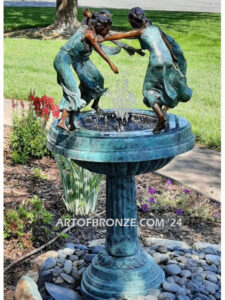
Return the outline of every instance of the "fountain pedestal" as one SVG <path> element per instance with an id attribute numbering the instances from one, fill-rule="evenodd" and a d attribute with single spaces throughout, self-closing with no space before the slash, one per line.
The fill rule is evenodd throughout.
<path id="1" fill-rule="evenodd" d="M 185 119 L 169 114 L 168 119 L 169 129 L 165 132 L 155 135 L 151 132 L 157 120 L 154 113 L 149 111 L 132 110 L 133 114 L 146 122 L 145 126 L 140 126 L 141 130 L 134 130 L 121 132 L 113 131 L 96 131 L 94 126 L 90 130 L 92 119 L 97 117 L 91 111 L 80 115 L 77 123 L 81 128 L 71 133 L 67 133 L 58 128 L 56 121 L 52 126 L 48 136 L 48 148 L 54 152 L 71 158 L 79 165 L 93 172 L 106 175 L 106 218 L 114 226 L 107 226 L 105 250 L 97 255 L 83 275 L 81 287 L 85 300 L 101 300 L 111 298 L 129 297 L 129 299 L 134 299 L 139 295 L 146 295 L 150 289 L 159 287 L 164 278 L 164 274 L 162 270 L 155 262 L 153 258 L 140 248 L 137 231 L 137 213 L 136 198 L 135 175 L 147 173 L 160 169 L 168 163 L 177 155 L 192 149 L 194 145 L 194 139 L 190 125 Z M 118 222 L 127 222 L 127 226 Z M 106 114 L 111 112 L 107 109 Z M 127 128 L 134 128 L 133 125 Z"/>
<path id="2" fill-rule="evenodd" d="M 164 274 L 161 268 L 155 262 L 153 258 L 140 248 L 137 231 L 136 189 L 134 176 L 119 177 L 111 176 L 107 176 L 106 183 L 106 219 L 109 223 L 107 229 L 105 251 L 98 254 L 94 259 L 91 265 L 84 274 L 82 281 L 82 291 L 86 299 L 103 299 L 123 297 L 129 297 L 129 299 L 134 299 L 139 295 L 143 295 L 150 289 L 159 287 L 164 278 Z"/>

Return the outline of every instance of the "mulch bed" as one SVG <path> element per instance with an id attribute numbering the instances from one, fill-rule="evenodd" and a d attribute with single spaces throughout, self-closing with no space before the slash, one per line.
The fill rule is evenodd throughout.
<path id="1" fill-rule="evenodd" d="M 60 180 L 59 172 L 56 163 L 52 158 L 46 157 L 40 160 L 34 159 L 25 165 L 12 165 L 11 152 L 8 139 L 10 131 L 10 127 L 4 127 L 4 195 L 5 209 L 15 208 L 24 201 L 36 195 L 44 202 L 46 208 L 54 215 L 52 229 L 56 224 L 58 219 L 67 213 L 62 199 L 63 191 Z M 162 228 L 149 228 L 139 227 L 139 235 L 141 242 L 147 237 L 156 237 L 186 241 L 191 244 L 197 241 L 203 241 L 213 243 L 220 243 L 220 224 L 215 222 L 205 222 L 189 218 L 184 216 L 182 219 L 182 226 L 177 226 L 175 230 L 169 226 Z M 42 239 L 38 238 L 31 242 L 25 237 L 22 242 L 16 239 L 4 242 L 4 251 L 5 265 L 7 265 L 19 257 L 42 245 L 57 234 L 52 230 L 50 235 Z M 75 227 L 69 234 L 68 239 L 59 239 L 44 251 L 57 250 L 67 242 L 72 242 L 85 244 L 89 241 L 95 239 L 104 238 L 105 234 L 105 228 L 84 227 L 79 228 Z M 30 260 L 36 256 L 33 256 L 11 269 L 5 276 L 5 299 L 9 300 L 13 298 L 15 287 L 19 278 L 29 270 L 30 266 Z M 138 190 L 137 197 L 141 202 L 142 195 L 141 190 L 148 187 L 149 183 L 159 190 L 165 188 L 165 178 L 154 174 L 144 174 L 136 177 Z M 105 185 L 103 181 L 100 190 L 98 199 L 97 214 L 105 209 Z M 42 172 L 48 176 L 48 180 L 37 179 L 32 170 L 34 168 L 39 168 Z M 185 187 L 177 184 L 173 184 L 173 191 L 183 191 Z M 198 202 L 199 197 L 205 197 L 191 190 L 191 192 Z M 149 213 L 145 214 L 139 209 L 138 211 L 139 217 L 149 217 Z M 162 217 L 172 217 L 172 214 L 165 215 Z M 26 233 L 28 237 L 32 233 Z M 101 217 L 105 218 L 105 213 Z M 37 237 L 39 232 L 36 232 Z"/>

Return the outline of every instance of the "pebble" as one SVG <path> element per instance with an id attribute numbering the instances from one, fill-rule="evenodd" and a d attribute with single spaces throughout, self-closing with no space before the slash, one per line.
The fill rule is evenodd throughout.
<path id="1" fill-rule="evenodd" d="M 175 283 L 174 278 L 171 276 L 170 276 L 166 278 L 167 282 L 171 283 Z"/>
<path id="2" fill-rule="evenodd" d="M 79 261 L 75 261 L 71 264 L 75 267 L 77 267 L 79 265 Z"/>
<path id="3" fill-rule="evenodd" d="M 79 257 L 76 255 L 70 255 L 69 258 L 69 260 L 73 261 L 71 262 L 79 260 Z"/>
<path id="4" fill-rule="evenodd" d="M 166 263 L 169 259 L 170 258 L 168 254 L 154 253 L 153 256 L 154 259 L 157 264 L 159 264 Z"/>
<path id="5" fill-rule="evenodd" d="M 61 276 L 58 276 L 55 281 L 56 284 L 60 284 L 64 282 L 64 281 Z"/>
<path id="6" fill-rule="evenodd" d="M 65 273 L 61 273 L 61 275 L 60 275 L 64 280 L 66 282 L 70 284 L 74 284 L 75 283 L 75 279 L 71 276 Z"/>
<path id="7" fill-rule="evenodd" d="M 93 259 L 96 255 L 97 254 L 85 254 L 84 257 L 84 261 L 90 263 L 91 263 Z"/>
<path id="8" fill-rule="evenodd" d="M 164 245 L 159 245 L 157 248 L 157 252 L 162 253 L 167 253 L 167 247 L 163 246 Z"/>
<path id="9" fill-rule="evenodd" d="M 84 262 L 83 258 L 82 260 L 79 260 L 78 262 L 78 266 L 81 266 Z"/>
<path id="10" fill-rule="evenodd" d="M 186 270 L 182 270 L 180 274 L 181 278 L 182 277 L 190 278 L 192 275 L 192 273 L 188 270 L 184 269 Z"/>
<path id="11" fill-rule="evenodd" d="M 97 254 L 105 249 L 103 248 L 105 247 L 98 245 L 100 246 L 96 246 L 92 249 L 91 250 L 92 255 L 93 254 Z"/>
<path id="12" fill-rule="evenodd" d="M 197 300 L 195 299 L 205 300 L 209 300 L 209 297 L 200 293 L 196 293 L 198 294 L 195 294 L 195 298 L 193 299 Z"/>
<path id="13" fill-rule="evenodd" d="M 215 248 L 211 247 L 206 247 L 204 250 L 205 254 L 208 254 L 217 255 L 217 250 Z"/>
<path id="14" fill-rule="evenodd" d="M 75 244 L 75 248 L 77 249 L 84 250 L 88 250 L 87 246 L 86 246 L 82 244 Z"/>
<path id="15" fill-rule="evenodd" d="M 164 292 L 163 294 L 162 292 L 159 296 L 159 300 L 175 300 L 176 297 L 174 297 L 176 296 L 170 293 Z"/>
<path id="16" fill-rule="evenodd" d="M 179 263 L 175 260 L 168 260 L 168 264 L 177 264 Z"/>
<path id="17" fill-rule="evenodd" d="M 57 266 L 56 266 L 52 272 L 52 274 L 54 277 L 58 277 L 63 271 L 63 268 L 61 268 Z"/>
<path id="18" fill-rule="evenodd" d="M 42 267 L 42 271 L 54 268 L 55 267 L 57 262 L 55 258 L 49 257 L 44 263 Z"/>
<path id="19" fill-rule="evenodd" d="M 216 283 L 217 283 L 217 279 L 218 281 L 216 274 L 213 273 L 211 274 L 206 275 L 206 279 L 211 282 Z"/>
<path id="20" fill-rule="evenodd" d="M 84 251 L 86 250 L 78 250 L 77 252 L 76 250 L 76 255 L 79 257 L 83 256 L 86 252 Z"/>
<path id="21" fill-rule="evenodd" d="M 72 268 L 71 276 L 75 279 L 77 279 L 78 271 L 79 270 L 75 267 Z"/>
<path id="22" fill-rule="evenodd" d="M 172 283 L 170 283 L 166 281 L 164 281 L 162 285 L 163 289 L 166 291 L 170 292 L 175 293 L 179 292 L 181 288 L 178 284 Z"/>
<path id="23" fill-rule="evenodd" d="M 64 251 L 62 253 L 67 256 L 73 255 L 75 251 L 75 249 L 68 248 L 65 248 L 61 251 Z"/>
<path id="24" fill-rule="evenodd" d="M 200 273 L 196 273 L 192 275 L 192 280 L 198 281 L 199 282 L 203 282 L 204 278 L 202 274 Z"/>
<path id="25" fill-rule="evenodd" d="M 72 270 L 72 268 L 73 266 L 71 261 L 70 260 L 66 260 L 65 264 L 64 265 L 64 271 L 66 274 L 70 274 Z"/>
<path id="26" fill-rule="evenodd" d="M 220 260 L 221 260 L 220 256 L 217 255 L 207 254 L 206 253 L 205 258 L 208 264 L 213 265 L 213 264 L 217 266 L 218 265 L 220 264 Z"/>
<path id="27" fill-rule="evenodd" d="M 68 248 L 75 249 L 75 244 L 73 243 L 66 243 L 65 246 L 65 248 Z"/>
<path id="28" fill-rule="evenodd" d="M 78 276 L 79 274 L 80 276 L 83 275 L 83 274 L 86 269 L 86 267 L 82 267 L 78 272 Z"/>
<path id="29" fill-rule="evenodd" d="M 181 269 L 178 265 L 174 264 L 169 265 L 164 267 L 165 272 L 169 275 L 177 275 L 181 273 Z"/>

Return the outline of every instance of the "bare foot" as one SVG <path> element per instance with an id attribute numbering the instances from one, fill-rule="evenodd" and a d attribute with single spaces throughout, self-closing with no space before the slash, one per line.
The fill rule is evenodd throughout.
<path id="1" fill-rule="evenodd" d="M 58 127 L 68 132 L 69 130 L 65 123 L 66 122 L 59 121 L 57 125 Z"/>
<path id="2" fill-rule="evenodd" d="M 161 131 L 162 130 L 167 128 L 167 123 L 165 120 L 161 122 L 158 121 L 155 128 L 153 130 L 154 135 L 155 134 L 159 134 Z"/>
<path id="3" fill-rule="evenodd" d="M 69 124 L 68 127 L 69 131 L 73 131 L 77 129 L 73 123 L 71 124 Z"/>
<path id="4" fill-rule="evenodd" d="M 98 113 L 104 113 L 104 111 L 97 105 L 92 105 L 91 108 L 92 108 Z"/>

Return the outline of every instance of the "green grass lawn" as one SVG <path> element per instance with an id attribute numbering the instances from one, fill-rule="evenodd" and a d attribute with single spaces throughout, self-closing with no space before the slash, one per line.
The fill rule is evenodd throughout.
<path id="1" fill-rule="evenodd" d="M 173 36 L 182 47 L 188 62 L 188 71 L 187 76 L 188 84 L 193 90 L 193 98 L 187 103 L 180 103 L 172 112 L 182 115 L 191 122 L 194 133 L 198 142 L 210 147 L 220 148 L 220 14 L 199 13 L 157 12 L 147 12 L 147 16 L 151 18 L 156 26 L 160 26 L 162 30 Z M 4 52 L 4 94 L 6 98 L 26 99 L 30 88 L 34 88 L 39 96 L 46 94 L 53 97 L 59 104 L 62 92 L 56 81 L 56 74 L 52 64 L 56 54 L 65 41 L 46 41 L 23 39 L 5 39 Z M 128 90 L 138 98 L 137 108 L 146 108 L 142 102 L 142 86 L 148 62 L 149 53 L 142 57 L 136 55 L 131 57 L 123 51 L 118 55 L 110 58 L 119 67 L 120 75 L 114 74 L 108 66 L 96 53 L 92 54 L 91 58 L 105 78 L 105 84 L 111 91 L 115 91 L 117 81 L 125 77 L 129 82 Z M 45 26 L 52 23 L 55 12 L 55 8 L 23 8 L 7 7 L 5 11 L 5 30 L 28 27 Z M 127 19 L 127 10 L 111 10 L 113 17 L 114 29 L 125 30 L 130 29 Z M 105 95 L 101 101 L 101 106 L 106 108 L 111 106 L 109 95 Z M 139 47 L 138 41 L 127 41 L 131 45 Z"/>

